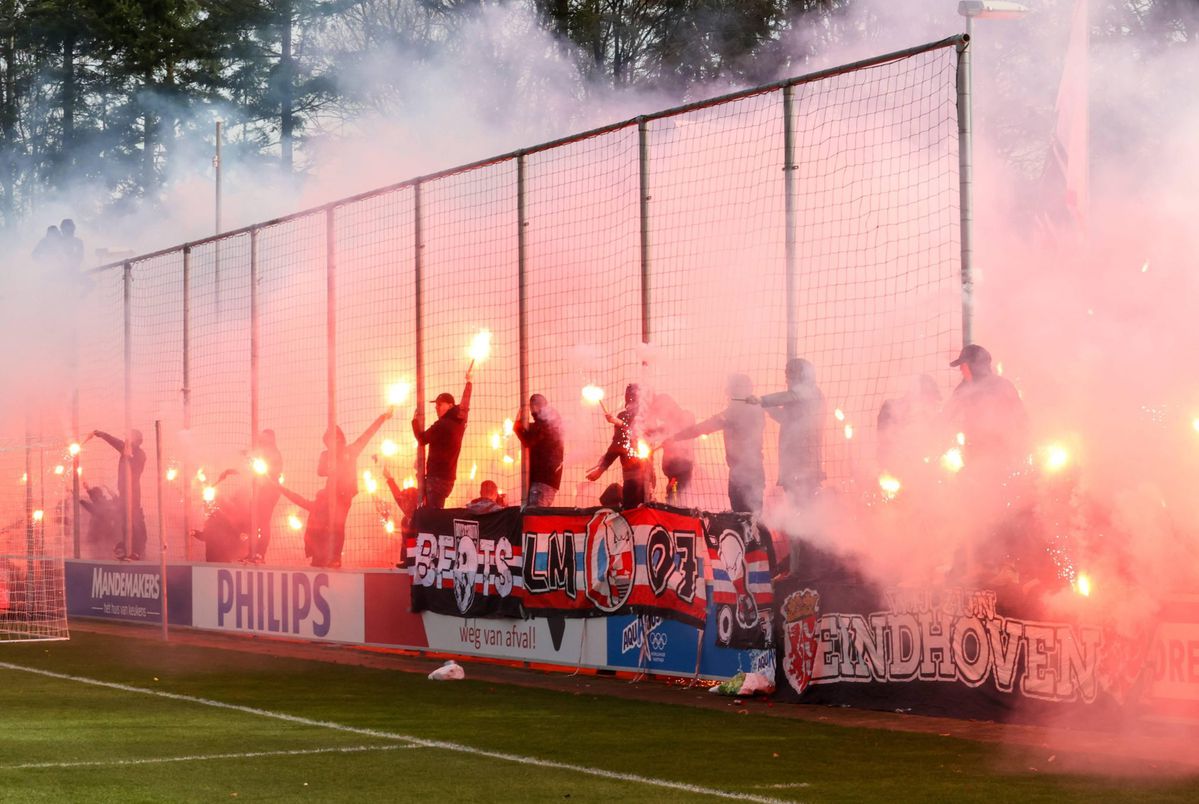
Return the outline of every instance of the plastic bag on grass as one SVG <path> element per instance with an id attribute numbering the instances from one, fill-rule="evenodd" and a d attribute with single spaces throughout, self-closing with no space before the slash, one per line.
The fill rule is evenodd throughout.
<path id="1" fill-rule="evenodd" d="M 730 696 L 734 696 L 738 695 L 745 678 L 745 672 L 738 672 L 735 676 L 728 680 L 709 689 L 710 693 Z"/>
<path id="2" fill-rule="evenodd" d="M 765 694 L 772 694 L 775 688 L 773 681 L 764 674 L 759 672 L 744 673 L 739 671 L 734 677 L 720 684 L 710 688 L 711 693 L 729 696 L 747 696 L 760 693 Z"/>
<path id="3" fill-rule="evenodd" d="M 430 673 L 428 677 L 431 680 L 445 681 L 446 680 L 461 680 L 465 678 L 464 669 L 453 660 L 449 660 L 444 664 Z"/>

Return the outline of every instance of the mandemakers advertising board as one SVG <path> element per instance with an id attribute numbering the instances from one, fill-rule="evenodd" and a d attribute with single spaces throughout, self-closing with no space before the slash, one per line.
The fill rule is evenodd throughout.
<path id="1" fill-rule="evenodd" d="M 220 630 L 351 643 L 364 642 L 362 575 L 354 573 L 279 570 L 236 567 L 196 566 L 193 570 L 193 619 L 195 627 Z"/>
<path id="2" fill-rule="evenodd" d="M 160 568 L 156 565 L 136 564 L 121 562 L 86 562 L 72 561 L 65 564 L 68 616 L 87 617 L 145 622 L 160 622 L 164 587 Z M 167 574 L 172 597 L 168 597 L 168 616 L 170 624 L 191 625 L 191 568 L 183 566 L 168 567 Z"/>

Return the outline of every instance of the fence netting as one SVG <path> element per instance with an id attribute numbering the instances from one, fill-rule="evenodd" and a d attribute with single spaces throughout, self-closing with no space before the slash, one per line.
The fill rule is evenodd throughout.
<path id="1" fill-rule="evenodd" d="M 626 386 L 635 383 L 656 413 L 659 438 L 727 407 L 729 375 L 748 376 L 754 394 L 782 390 L 788 357 L 809 359 L 827 402 L 823 464 L 826 489 L 864 494 L 877 487 L 875 421 L 884 399 L 902 396 L 923 373 L 945 394 L 954 378 L 947 366 L 961 340 L 958 140 L 955 48 L 945 43 L 904 57 L 639 119 L 622 126 L 387 189 L 215 239 L 96 271 L 78 318 L 77 405 L 59 416 L 58 442 L 79 441 L 93 430 L 142 432 L 148 461 L 141 480 L 150 560 L 164 543 L 170 560 L 205 560 L 207 545 L 192 534 L 255 484 L 256 431 L 273 430 L 285 487 L 310 502 L 326 482 L 317 471 L 331 412 L 351 443 L 385 412 L 394 411 L 357 456 L 358 493 L 348 516 L 345 566 L 391 566 L 401 559 L 400 511 L 385 482 L 385 472 L 402 488 L 419 483 L 418 450 L 411 423 L 431 424 L 437 394 L 462 395 L 472 342 L 490 333 L 490 352 L 473 366 L 473 399 L 450 506 L 465 505 L 492 479 L 512 505 L 522 501 L 522 450 L 512 430 L 525 394 L 542 393 L 564 420 L 567 453 L 557 505 L 594 505 L 619 468 L 592 482 L 584 477 L 613 437 L 602 410 L 619 411 Z M 696 438 L 690 485 L 668 488 L 656 450 L 653 499 L 710 510 L 728 509 L 728 476 L 721 433 Z M 268 564 L 305 564 L 302 530 L 310 510 L 284 497 L 261 527 L 269 531 Z M 100 440 L 83 443 L 80 476 L 86 485 L 116 493 L 118 453 Z M 79 550 L 82 557 L 111 558 L 125 537 L 89 527 L 84 515 Z M 24 497 L 15 493 L 3 499 L 7 538 L 27 539 Z M 768 507 L 776 497 L 777 425 L 768 422 L 765 443 Z M 42 480 L 46 512 L 70 509 L 72 489 Z M 5 452 L 9 489 L 16 493 L 25 453 Z M 603 406 L 583 397 L 587 386 L 604 389 Z M 247 535 L 236 548 L 240 558 L 256 552 Z"/>

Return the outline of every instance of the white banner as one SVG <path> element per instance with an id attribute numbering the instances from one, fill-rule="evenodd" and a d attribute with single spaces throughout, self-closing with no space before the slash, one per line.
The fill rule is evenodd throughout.
<path id="1" fill-rule="evenodd" d="M 364 639 L 363 604 L 363 578 L 358 573 L 317 572 L 209 566 L 194 566 L 192 587 L 193 625 L 198 628 L 296 637 L 339 642 L 362 643 Z"/>
<path id="2" fill-rule="evenodd" d="M 602 621 L 582 619 L 560 619 L 552 628 L 549 619 L 539 618 L 527 620 L 461 618 L 425 612 L 422 617 L 429 648 L 433 651 L 572 666 L 578 664 L 581 655 L 585 666 L 605 666 L 607 653 L 606 638 Z M 596 624 L 602 627 L 587 627 Z"/>

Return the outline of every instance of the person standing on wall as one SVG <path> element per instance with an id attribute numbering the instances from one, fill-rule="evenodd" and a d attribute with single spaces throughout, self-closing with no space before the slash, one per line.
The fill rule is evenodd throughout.
<path id="1" fill-rule="evenodd" d="M 433 400 L 438 419 L 426 429 L 422 430 L 420 426 L 420 409 L 418 408 L 412 421 L 413 432 L 417 441 L 428 449 L 425 469 L 423 505 L 441 510 L 455 485 L 457 465 L 467 423 L 472 389 L 472 370 L 468 369 L 465 376 L 465 385 L 460 403 L 456 403 L 452 394 L 443 392 Z"/>
<path id="2" fill-rule="evenodd" d="M 525 503 L 526 507 L 551 507 L 561 485 L 564 459 L 564 445 L 562 419 L 542 394 L 532 394 L 529 400 L 529 411 L 534 421 L 526 426 L 523 407 L 520 412 L 513 428 L 514 433 L 529 453 L 529 493 Z"/>

